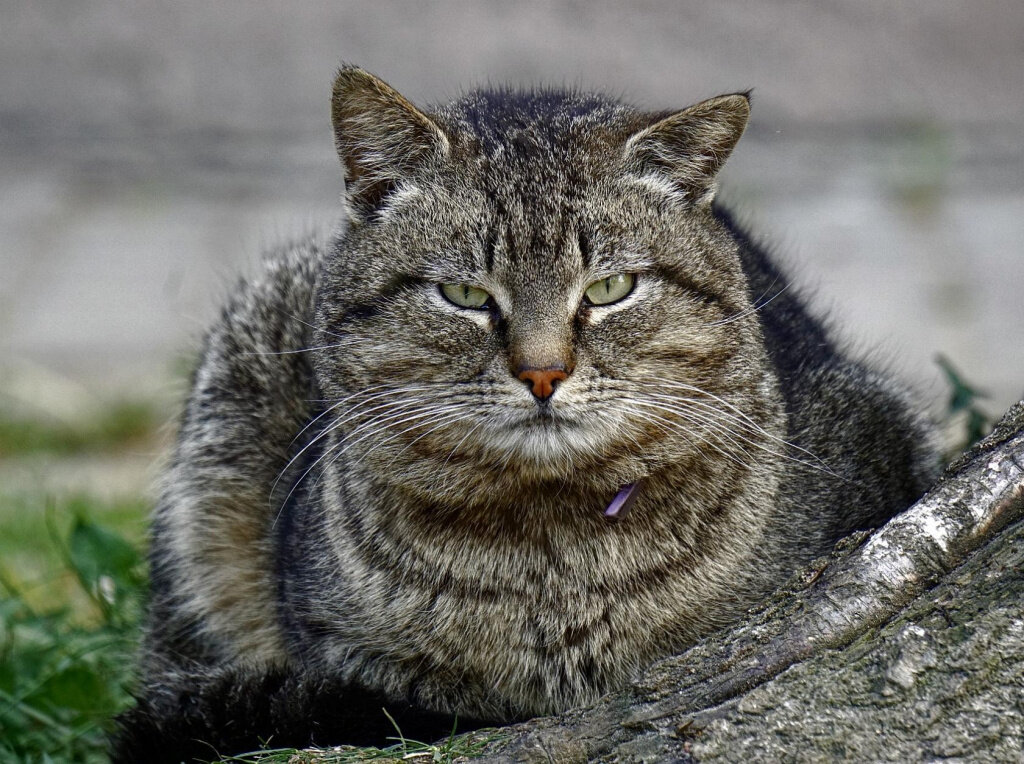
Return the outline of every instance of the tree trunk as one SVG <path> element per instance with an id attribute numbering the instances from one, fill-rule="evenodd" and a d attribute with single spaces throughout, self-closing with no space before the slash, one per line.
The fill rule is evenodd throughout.
<path id="1" fill-rule="evenodd" d="M 651 667 L 632 688 L 607 697 L 590 709 L 516 725 L 483 759 L 491 761 L 609 761 L 774 760 L 815 761 L 836 759 L 913 761 L 952 757 L 990 761 L 1024 761 L 1024 400 L 1009 411 L 992 434 L 949 467 L 941 480 L 915 505 L 872 534 L 858 534 L 840 542 L 835 553 L 796 576 L 745 621 Z"/>

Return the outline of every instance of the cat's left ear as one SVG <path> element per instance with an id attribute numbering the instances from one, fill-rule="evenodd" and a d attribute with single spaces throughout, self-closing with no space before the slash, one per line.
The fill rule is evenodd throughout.
<path id="1" fill-rule="evenodd" d="M 709 204 L 714 197 L 716 176 L 745 130 L 750 115 L 749 94 L 741 93 L 715 97 L 664 118 L 630 136 L 625 145 L 626 164 L 636 174 L 652 176 L 670 183 L 674 193 L 680 194 L 691 204 Z"/>

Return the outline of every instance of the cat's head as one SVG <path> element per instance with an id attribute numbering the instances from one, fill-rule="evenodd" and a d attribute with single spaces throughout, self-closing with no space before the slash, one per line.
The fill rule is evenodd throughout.
<path id="1" fill-rule="evenodd" d="M 336 143 L 345 171 L 348 227 L 337 239 L 322 273 L 316 307 L 316 374 L 335 426 L 332 458 L 357 453 L 408 482 L 455 494 L 468 482 L 494 486 L 500 475 L 512 484 L 592 481 L 606 488 L 638 479 L 667 464 L 708 455 L 743 460 L 744 417 L 758 418 L 756 398 L 767 383 L 763 349 L 734 240 L 710 211 L 717 173 L 744 130 L 750 111 L 746 95 L 724 95 L 675 113 L 648 114 L 598 96 L 561 92 L 477 91 L 433 111 L 421 111 L 382 81 L 360 69 L 346 68 L 337 75 L 332 102 Z"/>

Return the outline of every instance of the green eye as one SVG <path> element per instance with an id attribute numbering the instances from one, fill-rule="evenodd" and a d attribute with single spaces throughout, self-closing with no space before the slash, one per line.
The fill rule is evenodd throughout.
<path id="1" fill-rule="evenodd" d="M 489 306 L 491 298 L 487 291 L 465 284 L 440 284 L 440 291 L 447 300 L 460 307 L 474 309 L 483 309 Z"/>
<path id="2" fill-rule="evenodd" d="M 585 291 L 585 298 L 591 305 L 607 305 L 620 301 L 631 293 L 635 284 L 635 276 L 631 274 L 617 274 L 590 284 Z"/>

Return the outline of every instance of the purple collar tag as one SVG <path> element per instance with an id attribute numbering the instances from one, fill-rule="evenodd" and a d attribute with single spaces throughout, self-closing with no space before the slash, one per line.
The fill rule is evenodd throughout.
<path id="1" fill-rule="evenodd" d="M 606 517 L 617 519 L 623 517 L 628 511 L 634 502 L 638 494 L 639 482 L 623 485 L 618 492 L 603 514 Z"/>

